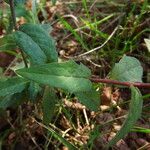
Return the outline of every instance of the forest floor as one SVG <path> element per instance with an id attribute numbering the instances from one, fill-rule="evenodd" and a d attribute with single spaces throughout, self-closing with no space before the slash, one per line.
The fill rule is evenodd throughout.
<path id="1" fill-rule="evenodd" d="M 52 27 L 51 34 L 55 39 L 60 62 L 66 60 L 73 59 L 78 63 L 82 63 L 90 69 L 93 75 L 98 76 L 103 79 L 107 77 L 108 74 L 116 63 L 125 55 L 137 58 L 140 62 L 144 71 L 143 78 L 143 82 L 148 83 L 150 82 L 150 52 L 147 47 L 144 40 L 150 38 L 150 3 L 145 0 L 134 0 L 128 1 L 116 0 L 112 1 L 102 0 L 93 0 L 89 1 L 83 0 L 58 0 L 55 5 L 52 5 L 51 1 L 47 1 L 38 12 L 38 18 L 41 23 L 50 23 Z M 112 84 L 99 83 L 94 85 L 99 88 L 100 94 L 100 110 L 97 112 L 92 112 L 79 103 L 78 99 L 68 94 L 59 92 L 58 94 L 62 102 L 57 106 L 57 110 L 50 125 L 50 127 L 59 133 L 63 137 L 80 149 L 84 149 L 103 150 L 107 144 L 121 127 L 129 110 L 129 106 L 131 93 L 127 88 L 121 88 Z M 7 109 L 6 114 L 0 116 L 0 149 L 29 150 L 40 150 L 44 149 L 55 150 L 67 150 L 68 148 L 61 143 L 57 138 L 47 132 L 48 129 L 40 122 L 41 114 L 40 102 L 37 104 L 33 104 L 29 102 L 23 104 L 17 108 L 11 108 Z M 142 95 L 145 96 L 141 118 L 137 122 L 133 131 L 130 132 L 125 138 L 121 140 L 111 149 L 118 150 L 150 150 L 150 89 L 146 88 L 140 88 Z M 0 53 L 0 65 L 2 72 L 8 69 L 15 58 L 15 56 L 8 53 Z M 27 21 L 22 17 L 17 20 L 18 25 Z M 0 36 L 4 36 L 5 32 L 2 26 L 0 26 Z M 28 1 L 26 5 L 27 8 L 31 7 L 31 1 Z M 4 9 L 5 3 L 0 7 Z M 87 55 L 87 51 L 91 51 Z"/>

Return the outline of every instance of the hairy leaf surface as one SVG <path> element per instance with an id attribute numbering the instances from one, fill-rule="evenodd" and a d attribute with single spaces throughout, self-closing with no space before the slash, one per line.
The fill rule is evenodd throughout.
<path id="1" fill-rule="evenodd" d="M 89 69 L 83 65 L 81 64 L 79 65 L 72 61 L 67 61 L 69 62 L 59 63 L 53 63 L 42 65 L 36 67 L 32 67 L 27 69 L 21 69 L 16 72 L 23 77 L 34 81 L 42 84 L 47 85 L 54 87 L 61 88 L 69 91 L 70 92 L 75 93 L 73 92 L 87 91 L 91 90 L 92 85 L 90 81 L 86 78 L 89 78 L 91 74 Z"/>
<path id="2" fill-rule="evenodd" d="M 33 24 L 24 24 L 20 26 L 19 30 L 25 33 L 32 38 L 32 40 L 36 43 L 37 43 L 40 48 L 45 54 L 47 58 L 47 62 L 57 62 L 57 56 L 58 58 L 57 54 L 54 40 L 53 39 L 49 34 L 48 31 L 47 33 L 43 27 L 47 28 L 49 26 L 47 25 L 46 27 L 46 25 L 42 27 L 41 25 Z"/>
<path id="3" fill-rule="evenodd" d="M 136 58 L 128 56 L 124 56 L 119 62 L 120 63 L 116 63 L 110 75 L 110 78 L 116 80 L 124 82 L 142 82 L 143 69 L 140 63 Z"/>
<path id="4" fill-rule="evenodd" d="M 0 81 L 0 95 L 1 97 L 14 94 L 14 93 L 18 93 L 22 91 L 23 89 L 24 91 L 24 87 L 25 88 L 28 81 L 20 78 L 15 77 L 13 78 L 8 79 L 5 81 Z"/>
<path id="5" fill-rule="evenodd" d="M 24 33 L 20 31 L 16 31 L 14 34 L 15 40 L 20 49 L 26 53 L 30 58 L 33 64 L 41 64 L 46 63 L 46 56 L 39 46 L 38 43 L 34 42 L 32 38 L 33 37 L 31 37 Z"/>

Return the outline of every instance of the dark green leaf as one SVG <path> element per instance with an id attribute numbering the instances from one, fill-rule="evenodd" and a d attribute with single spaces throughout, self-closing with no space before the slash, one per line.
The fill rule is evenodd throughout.
<path id="1" fill-rule="evenodd" d="M 69 62 L 59 63 L 53 63 L 42 65 L 36 67 L 32 67 L 27 69 L 21 69 L 17 71 L 18 74 L 26 78 L 42 84 L 47 85 L 54 87 L 61 88 L 65 89 L 73 93 L 74 92 L 87 91 L 91 90 L 92 85 L 90 81 L 86 78 L 89 78 L 91 74 L 89 69 L 83 65 L 79 65 L 72 61 L 67 61 Z"/>
<path id="2" fill-rule="evenodd" d="M 33 102 L 35 102 L 39 92 L 41 91 L 41 88 L 38 83 L 31 81 L 29 87 L 28 91 L 29 89 L 29 99 Z"/>
<path id="3" fill-rule="evenodd" d="M 124 56 L 119 62 L 118 64 L 117 62 L 111 72 L 110 77 L 112 79 L 124 82 L 142 82 L 143 69 L 140 63 L 136 58 L 128 56 Z"/>
<path id="4" fill-rule="evenodd" d="M 53 5 L 55 5 L 57 1 L 58 0 L 51 0 Z"/>
<path id="5" fill-rule="evenodd" d="M 19 93 L 25 89 L 27 82 L 28 81 L 23 79 L 16 77 L 8 79 L 5 81 L 0 81 L 0 97 L 1 97 L 14 94 L 15 93 Z"/>
<path id="6" fill-rule="evenodd" d="M 30 57 L 33 64 L 41 64 L 46 63 L 46 56 L 37 43 L 34 42 L 31 37 L 24 33 L 20 31 L 16 31 L 14 34 L 15 40 L 20 49 L 23 51 Z"/>
<path id="7" fill-rule="evenodd" d="M 78 98 L 80 102 L 88 108 L 93 111 L 97 111 L 100 105 L 100 97 L 99 93 L 94 90 L 90 90 L 92 91 L 82 92 L 75 93 L 75 94 Z"/>
<path id="8" fill-rule="evenodd" d="M 16 18 L 17 17 L 24 17 L 24 18 L 28 23 L 31 22 L 32 24 L 33 20 L 34 22 L 31 10 L 27 10 L 25 5 L 19 5 L 15 7 Z"/>
<path id="9" fill-rule="evenodd" d="M 51 33 L 52 29 L 52 26 L 49 24 L 40 24 L 40 28 L 41 26 L 47 33 Z"/>
<path id="10" fill-rule="evenodd" d="M 58 58 L 56 50 L 55 43 L 53 39 L 49 34 L 49 33 L 45 31 L 45 29 L 39 25 L 35 24 L 22 24 L 24 25 L 20 26 L 19 30 L 25 33 L 32 38 L 33 41 L 38 44 L 38 45 L 45 54 L 47 58 L 47 62 L 57 62 L 57 58 Z"/>
<path id="11" fill-rule="evenodd" d="M 109 143 L 109 144 L 107 145 L 112 146 L 117 143 L 120 139 L 124 138 L 125 135 L 129 132 L 130 132 L 130 131 L 135 124 L 138 119 L 140 118 L 142 111 L 143 101 L 142 96 L 138 88 L 136 88 L 132 86 L 131 89 L 131 100 L 129 112 L 127 117 L 122 127 L 118 133 L 116 135 Z"/>
<path id="12" fill-rule="evenodd" d="M 26 99 L 23 98 L 23 93 L 17 93 L 13 95 L 8 95 L 4 97 L 1 97 L 0 100 L 0 109 L 4 109 L 4 110 L 9 107 L 16 107 L 20 105 L 20 104 L 26 100 Z"/>
<path id="13" fill-rule="evenodd" d="M 55 109 L 55 105 L 59 102 L 58 101 L 57 97 L 53 88 L 46 87 L 44 93 L 42 107 L 43 105 L 43 120 L 44 124 L 48 125 L 50 122 L 55 113 L 54 114 L 56 107 Z"/>
<path id="14" fill-rule="evenodd" d="M 20 5 L 26 4 L 24 3 L 28 0 L 14 0 L 14 2 L 15 6 Z M 5 2 L 9 4 L 9 0 L 5 0 Z"/>

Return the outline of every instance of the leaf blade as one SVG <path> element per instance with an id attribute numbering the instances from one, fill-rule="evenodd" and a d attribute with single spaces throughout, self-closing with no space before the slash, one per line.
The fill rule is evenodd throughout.
<path id="1" fill-rule="evenodd" d="M 87 91 L 91 90 L 92 85 L 88 78 L 91 75 L 90 70 L 83 65 L 79 65 L 72 61 L 67 61 L 69 62 L 59 63 L 52 63 L 26 69 L 21 69 L 17 71 L 18 74 L 24 77 L 39 83 L 47 85 L 54 87 L 61 88 L 69 91 L 75 93 L 73 92 Z"/>
<path id="2" fill-rule="evenodd" d="M 53 88 L 47 87 L 46 87 L 44 92 L 42 105 L 43 109 L 43 123 L 47 125 L 49 124 L 53 116 L 54 116 L 55 106 L 56 105 L 58 101 L 57 97 Z"/>
<path id="3" fill-rule="evenodd" d="M 140 63 L 136 58 L 128 56 L 123 56 L 123 58 L 118 62 L 120 63 L 116 63 L 110 74 L 110 78 L 116 80 L 123 82 L 142 82 L 143 69 Z"/>
<path id="4" fill-rule="evenodd" d="M 94 89 L 92 90 L 87 92 L 83 92 L 75 93 L 75 94 L 78 98 L 79 101 L 83 104 L 89 109 L 93 111 L 98 111 L 98 109 L 100 105 L 100 96 L 98 92 L 97 93 Z"/>
<path id="5" fill-rule="evenodd" d="M 58 58 L 58 56 L 56 50 L 55 44 L 53 38 L 48 34 L 49 33 L 45 31 L 42 26 L 35 24 L 31 24 L 27 23 L 22 25 L 19 27 L 19 30 L 25 33 L 32 38 L 32 39 L 35 43 L 39 43 L 38 44 L 41 49 L 45 54 L 47 58 L 47 62 L 57 62 Z"/>
<path id="6" fill-rule="evenodd" d="M 108 146 L 112 146 L 118 142 L 116 141 L 118 141 L 124 137 L 129 131 L 130 133 L 130 131 L 136 122 L 139 118 L 142 112 L 143 101 L 142 96 L 138 88 L 136 88 L 132 86 L 131 87 L 131 100 L 129 112 L 127 117 L 123 125 L 122 126 L 122 127 L 118 133 L 116 135 L 108 144 Z"/>
<path id="7" fill-rule="evenodd" d="M 17 93 L 19 93 L 25 89 L 23 88 L 25 88 L 28 81 L 20 78 L 15 77 L 17 78 L 11 78 L 5 81 L 0 81 L 0 95 L 1 97 L 14 94 Z"/>
<path id="8" fill-rule="evenodd" d="M 22 50 L 30 57 L 31 61 L 35 64 L 41 64 L 46 63 L 46 56 L 42 50 L 40 48 L 37 43 L 34 42 L 31 37 L 30 37 L 26 34 L 20 31 L 16 31 L 14 34 L 14 37 L 17 44 L 21 50 Z"/>

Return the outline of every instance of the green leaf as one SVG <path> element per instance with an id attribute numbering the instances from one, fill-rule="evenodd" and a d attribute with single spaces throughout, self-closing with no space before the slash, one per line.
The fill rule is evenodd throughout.
<path id="1" fill-rule="evenodd" d="M 49 124 L 51 120 L 54 115 L 55 109 L 56 109 L 55 106 L 58 102 L 58 101 L 57 97 L 53 88 L 46 87 L 44 93 L 42 107 L 43 105 L 43 120 L 44 124 L 48 125 Z"/>
<path id="2" fill-rule="evenodd" d="M 149 52 L 150 52 L 150 39 L 144 39 L 145 42 Z"/>
<path id="3" fill-rule="evenodd" d="M 17 5 L 15 8 L 16 17 L 24 17 L 25 19 L 28 23 L 31 22 L 31 23 L 34 22 L 32 14 L 32 11 L 31 10 L 27 10 L 25 5 Z"/>
<path id="4" fill-rule="evenodd" d="M 24 3 L 28 0 L 14 0 L 14 2 L 15 6 L 20 5 L 26 4 Z M 9 0 L 4 0 L 5 2 L 9 4 Z"/>
<path id="5" fill-rule="evenodd" d="M 93 90 L 85 92 L 79 92 L 74 94 L 78 97 L 78 98 L 80 102 L 88 108 L 93 111 L 97 111 L 100 105 L 100 96 L 98 92 L 96 92 L 93 88 Z"/>
<path id="6" fill-rule="evenodd" d="M 58 0 L 51 0 L 53 5 L 55 5 L 57 1 Z"/>
<path id="7" fill-rule="evenodd" d="M 34 67 L 17 70 L 16 72 L 23 77 L 42 84 L 47 85 L 54 87 L 61 88 L 69 91 L 70 92 L 75 93 L 73 92 L 87 91 L 91 90 L 92 85 L 90 81 L 86 78 L 89 78 L 91 74 L 90 70 L 88 68 L 81 64 L 79 65 L 72 61 L 67 61 L 69 62 L 59 63 L 52 63 L 38 66 Z"/>
<path id="8" fill-rule="evenodd" d="M 29 85 L 28 92 L 29 90 L 29 99 L 33 102 L 35 102 L 39 92 L 42 90 L 38 83 L 31 81 Z"/>
<path id="9" fill-rule="evenodd" d="M 6 35 L 8 36 L 4 36 L 3 38 L 0 38 L 0 52 L 3 51 L 15 50 L 16 48 L 16 44 L 14 39 L 12 35 Z"/>
<path id="10" fill-rule="evenodd" d="M 43 28 L 45 31 L 45 32 L 50 33 L 51 33 L 52 29 L 52 26 L 49 24 L 40 24 L 39 26 Z"/>
<path id="11" fill-rule="evenodd" d="M 13 78 L 8 79 L 5 81 L 0 81 L 0 97 L 1 97 L 14 94 L 14 93 L 18 93 L 22 92 L 25 88 L 28 81 L 17 77 L 13 77 Z"/>
<path id="12" fill-rule="evenodd" d="M 142 82 L 143 69 L 140 63 L 136 58 L 128 56 L 124 56 L 119 62 L 120 63 L 116 63 L 110 74 L 110 78 L 116 80 L 124 82 Z"/>
<path id="13" fill-rule="evenodd" d="M 40 25 L 34 24 L 24 24 L 20 26 L 19 30 L 25 33 L 32 38 L 32 40 L 36 43 L 37 43 L 40 48 L 45 54 L 47 58 L 47 62 L 57 62 L 58 56 L 56 50 L 55 43 L 53 39 L 49 34 L 49 33 L 45 31 L 46 30 L 42 28 L 44 27 L 46 28 L 49 26 L 47 25 L 46 27 L 46 25 L 42 27 Z"/>
<path id="14" fill-rule="evenodd" d="M 117 143 L 120 139 L 124 138 L 125 135 L 129 132 L 130 132 L 130 131 L 135 124 L 138 119 L 140 118 L 142 111 L 143 101 L 142 96 L 138 88 L 136 88 L 132 86 L 131 87 L 131 100 L 129 112 L 127 117 L 121 129 L 120 130 L 113 139 L 109 142 L 108 146 L 112 146 Z"/>
<path id="15" fill-rule="evenodd" d="M 46 56 L 39 46 L 38 43 L 34 42 L 32 38 L 26 34 L 20 31 L 16 31 L 14 34 L 15 39 L 16 43 L 22 51 L 24 51 L 30 58 L 33 64 L 41 64 L 46 63 Z"/>
<path id="16" fill-rule="evenodd" d="M 0 109 L 4 109 L 4 110 L 9 107 L 16 107 L 20 105 L 20 104 L 26 100 L 27 99 L 23 98 L 23 93 L 16 93 L 13 95 L 8 95 L 4 97 L 0 97 Z"/>

